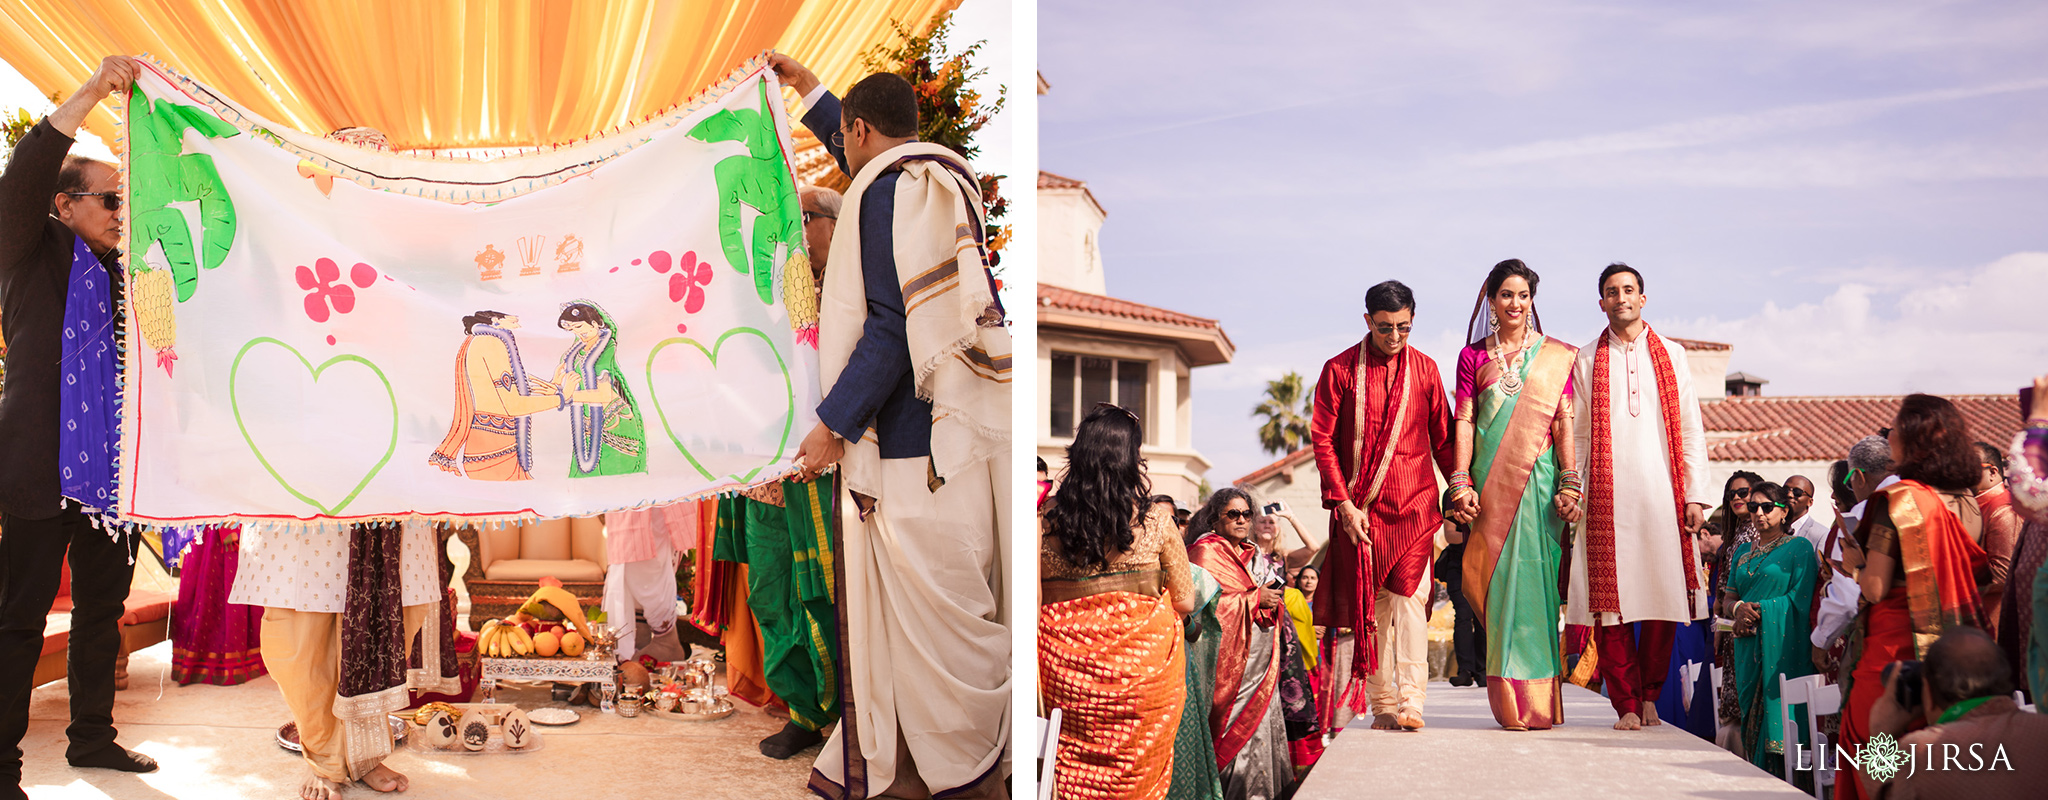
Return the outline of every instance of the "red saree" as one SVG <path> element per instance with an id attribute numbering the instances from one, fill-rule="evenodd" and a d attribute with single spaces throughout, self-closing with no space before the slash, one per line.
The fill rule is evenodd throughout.
<path id="1" fill-rule="evenodd" d="M 1840 742 L 1854 754 L 1870 739 L 1869 711 L 1884 690 L 1882 670 L 1893 661 L 1919 659 L 1943 630 L 1961 625 L 1983 628 L 1982 607 L 1977 588 L 1976 572 L 1987 565 L 1987 555 L 1931 487 L 1908 479 L 1878 492 L 1871 501 L 1883 500 L 1897 535 L 1897 576 L 1886 596 L 1864 612 L 1861 636 L 1841 725 Z M 1856 779 L 1838 780 L 1838 797 L 1853 800 L 1864 797 Z M 1856 533 L 1868 548 L 1873 534 L 1872 513 Z"/>
<path id="2" fill-rule="evenodd" d="M 1279 608 L 1259 608 L 1259 588 L 1248 572 L 1245 560 L 1257 551 L 1248 545 L 1240 546 L 1213 532 L 1200 537 L 1189 549 L 1189 562 L 1206 570 L 1221 586 L 1215 612 L 1221 626 L 1210 718 L 1219 768 L 1228 768 L 1241 749 L 1252 739 L 1275 696 L 1282 667 L 1282 637 L 1274 636 L 1266 675 L 1256 677 L 1258 688 L 1235 719 L 1229 717 L 1248 664 L 1254 625 L 1270 627 L 1277 623 Z"/>

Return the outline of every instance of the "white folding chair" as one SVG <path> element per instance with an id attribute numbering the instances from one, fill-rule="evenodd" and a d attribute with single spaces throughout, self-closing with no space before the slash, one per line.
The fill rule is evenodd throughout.
<path id="1" fill-rule="evenodd" d="M 1038 800 L 1049 800 L 1053 798 L 1057 747 L 1060 735 L 1063 714 L 1061 709 L 1056 708 L 1052 710 L 1049 718 L 1038 718 L 1039 743 L 1037 755 L 1040 761 L 1037 794 Z"/>
<path id="2" fill-rule="evenodd" d="M 1839 712 L 1841 705 L 1841 687 L 1825 683 L 1823 676 L 1817 674 L 1788 679 L 1782 672 L 1779 676 L 1781 701 L 1779 716 L 1785 740 L 1784 776 L 1788 783 L 1793 783 L 1798 764 L 1796 754 L 1799 738 L 1792 711 L 1794 705 L 1805 705 L 1808 730 L 1812 732 L 1812 768 L 1815 775 L 1814 797 L 1822 796 L 1825 787 L 1833 784 L 1833 771 L 1828 768 L 1825 751 L 1828 746 L 1825 735 L 1819 732 L 1818 717 Z"/>

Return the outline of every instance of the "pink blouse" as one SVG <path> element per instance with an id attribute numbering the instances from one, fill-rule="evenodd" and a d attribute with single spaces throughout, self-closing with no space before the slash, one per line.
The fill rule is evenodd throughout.
<path id="1" fill-rule="evenodd" d="M 1454 394 L 1454 418 L 1470 422 L 1474 419 L 1473 400 L 1480 392 L 1497 383 L 1504 370 L 1504 365 L 1494 360 L 1482 342 L 1465 346 L 1459 353 Z M 1567 407 L 1574 394 L 1575 381 L 1572 374 L 1577 370 L 1568 370 L 1559 408 Z M 1544 347 L 1558 347 L 1573 348 L 1561 340 L 1546 336 Z"/>

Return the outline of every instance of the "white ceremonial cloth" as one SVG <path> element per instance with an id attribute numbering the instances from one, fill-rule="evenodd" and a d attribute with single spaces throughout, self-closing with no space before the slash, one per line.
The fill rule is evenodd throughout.
<path id="1" fill-rule="evenodd" d="M 1645 335 L 1626 345 L 1611 337 L 1608 382 L 1614 467 L 1614 507 L 1616 587 L 1621 614 L 1603 613 L 1597 621 L 1589 610 L 1585 524 L 1575 525 L 1566 619 L 1571 625 L 1618 624 L 1647 620 L 1684 622 L 1707 617 L 1711 612 L 1707 579 L 1696 552 L 1691 565 L 1700 588 L 1688 608 L 1677 508 L 1672 494 L 1662 406 Z M 1702 418 L 1684 349 L 1670 338 L 1661 339 L 1673 365 L 1679 397 L 1681 435 L 1688 501 L 1711 506 L 1719 501 L 1710 483 Z M 1574 392 L 1576 469 L 1590 480 L 1587 470 L 1591 448 L 1591 408 L 1597 340 L 1581 348 L 1576 359 Z"/>
<path id="2" fill-rule="evenodd" d="M 348 527 L 331 525 L 312 528 L 249 524 L 241 532 L 238 570 L 228 603 L 292 609 L 300 612 L 341 613 L 345 610 L 349 564 Z M 432 603 L 442 599 L 433 524 L 420 517 L 405 520 L 400 561 L 402 604 L 408 606 Z"/>
<path id="3" fill-rule="evenodd" d="M 927 458 L 878 459 L 882 496 L 865 522 L 858 519 L 850 502 L 842 503 L 847 664 L 851 670 L 853 720 L 859 749 L 866 762 L 868 798 L 887 791 L 911 758 L 919 781 L 934 794 L 960 788 L 1006 768 L 1010 728 L 1011 646 L 1004 582 L 1007 546 L 1003 495 L 1008 495 L 1007 459 L 995 457 L 954 475 L 936 493 L 927 488 Z M 813 767 L 828 779 L 845 786 L 845 724 L 836 727 Z"/>

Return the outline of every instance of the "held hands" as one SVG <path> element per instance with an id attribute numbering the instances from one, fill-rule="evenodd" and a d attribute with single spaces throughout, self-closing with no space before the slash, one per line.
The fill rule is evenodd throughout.
<path id="1" fill-rule="evenodd" d="M 1346 499 L 1335 510 L 1342 530 L 1357 547 L 1369 547 L 1371 542 L 1369 531 L 1369 516 L 1350 501 Z"/>
<path id="2" fill-rule="evenodd" d="M 1811 660 L 1816 669 L 1817 673 L 1825 673 L 1828 668 L 1828 663 L 1829 650 L 1824 648 L 1816 647 L 1812 647 Z"/>
<path id="3" fill-rule="evenodd" d="M 814 73 L 789 56 L 779 53 L 772 53 L 769 59 L 769 65 L 782 83 L 794 89 L 801 95 L 807 95 L 821 83 Z"/>
<path id="4" fill-rule="evenodd" d="M 1703 527 L 1705 523 L 1706 506 L 1698 503 L 1687 503 L 1685 510 L 1685 521 L 1687 530 L 1696 531 Z"/>
<path id="5" fill-rule="evenodd" d="M 821 421 L 804 438 L 795 457 L 799 479 L 806 482 L 814 481 L 826 470 L 840 461 L 844 454 L 844 442 Z"/>
<path id="6" fill-rule="evenodd" d="M 1553 508 L 1558 517 L 1568 523 L 1576 523 L 1581 515 L 1577 495 L 1560 492 L 1553 498 Z"/>
<path id="7" fill-rule="evenodd" d="M 1759 606 L 1752 602 L 1737 602 L 1734 608 L 1734 631 L 1735 635 L 1744 637 L 1754 635 L 1760 623 L 1760 613 Z"/>

